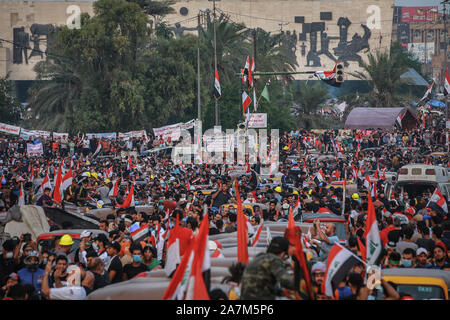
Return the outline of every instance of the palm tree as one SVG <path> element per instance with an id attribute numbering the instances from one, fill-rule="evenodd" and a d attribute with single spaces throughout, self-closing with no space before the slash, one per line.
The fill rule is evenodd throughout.
<path id="1" fill-rule="evenodd" d="M 290 52 L 289 48 L 286 43 L 286 35 L 282 33 L 274 34 L 267 32 L 260 28 L 259 28 L 253 32 L 256 32 L 256 41 L 257 63 L 256 67 L 258 71 L 269 72 L 285 72 L 294 71 L 298 64 L 295 58 Z"/>
<path id="2" fill-rule="evenodd" d="M 245 59 L 249 54 L 250 50 L 250 44 L 246 41 L 249 32 L 243 24 L 237 24 L 232 22 L 225 16 L 221 16 L 216 23 L 216 44 L 217 66 L 220 76 L 221 82 L 227 82 L 234 81 L 238 79 L 236 75 L 244 65 Z M 206 28 L 201 27 L 200 32 L 200 39 L 205 49 L 201 53 L 202 59 L 205 63 L 205 75 L 212 75 L 206 78 L 212 89 L 214 78 L 214 22 L 208 19 L 206 23 Z"/>
<path id="3" fill-rule="evenodd" d="M 292 109 L 298 120 L 298 125 L 303 128 L 310 129 L 314 127 L 318 127 L 318 124 L 322 119 L 316 115 L 317 109 L 329 98 L 328 94 L 328 90 L 324 87 L 320 81 L 313 81 L 312 84 L 308 85 L 309 81 L 305 82 L 297 82 L 297 87 L 291 89 L 293 92 L 293 98 L 294 104 Z"/>
<path id="4" fill-rule="evenodd" d="M 87 75 L 82 71 L 77 68 L 77 64 L 63 58 L 55 57 L 38 63 L 34 69 L 37 74 L 37 80 L 34 86 L 30 90 L 30 106 L 33 111 L 33 118 L 40 121 L 36 124 L 38 128 L 59 131 L 65 131 L 73 127 L 73 101 L 79 98 L 83 87 L 83 83 L 82 79 Z"/>
<path id="5" fill-rule="evenodd" d="M 368 56 L 368 62 L 360 61 L 359 65 L 362 71 L 357 71 L 349 74 L 359 79 L 365 81 L 369 84 L 371 91 L 363 97 L 371 107 L 390 107 L 399 105 L 402 102 L 403 98 L 400 92 L 401 86 L 409 83 L 408 81 L 399 77 L 408 70 L 407 66 L 399 59 L 398 53 L 390 55 L 386 52 L 377 51 L 374 56 L 371 52 Z"/>

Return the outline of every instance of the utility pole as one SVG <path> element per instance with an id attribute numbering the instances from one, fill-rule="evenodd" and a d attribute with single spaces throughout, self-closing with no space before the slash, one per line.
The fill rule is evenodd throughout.
<path id="1" fill-rule="evenodd" d="M 213 2 L 213 21 L 214 27 L 213 25 L 214 41 L 214 78 L 217 72 L 217 61 L 216 42 L 216 7 L 215 2 L 221 0 L 207 0 Z M 218 102 L 216 98 L 215 100 L 215 125 L 217 126 L 220 124 Z"/>
<path id="2" fill-rule="evenodd" d="M 201 94 L 200 85 L 201 81 L 200 76 L 200 13 L 198 13 L 198 24 L 197 28 L 198 32 L 197 47 L 197 94 L 198 114 L 198 120 L 201 121 Z"/>

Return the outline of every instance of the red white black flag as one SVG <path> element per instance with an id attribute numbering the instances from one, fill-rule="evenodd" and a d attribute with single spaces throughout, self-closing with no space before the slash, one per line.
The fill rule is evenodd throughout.
<path id="1" fill-rule="evenodd" d="M 214 95 L 216 99 L 219 99 L 221 96 L 221 88 L 219 80 L 218 70 L 216 70 L 215 80 L 214 87 Z"/>
<path id="2" fill-rule="evenodd" d="M 341 85 L 341 83 L 336 81 L 336 69 L 337 63 L 332 71 L 316 71 L 314 74 L 317 78 L 323 81 L 329 85 L 336 87 L 340 87 Z"/>

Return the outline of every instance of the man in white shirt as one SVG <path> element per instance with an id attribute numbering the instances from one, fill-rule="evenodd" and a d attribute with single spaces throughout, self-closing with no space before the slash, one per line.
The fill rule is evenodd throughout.
<path id="1" fill-rule="evenodd" d="M 68 276 L 67 277 L 67 285 L 63 287 L 57 288 L 50 288 L 48 284 L 48 279 L 49 275 L 52 270 L 52 263 L 53 262 L 49 261 L 46 266 L 43 280 L 41 289 L 43 294 L 50 300 L 84 300 L 89 292 L 92 290 L 94 282 L 94 277 L 92 273 L 88 271 L 87 272 L 83 270 L 79 267 L 75 265 L 70 265 L 67 269 Z M 55 273 L 56 276 L 60 276 L 60 270 L 56 268 Z"/>

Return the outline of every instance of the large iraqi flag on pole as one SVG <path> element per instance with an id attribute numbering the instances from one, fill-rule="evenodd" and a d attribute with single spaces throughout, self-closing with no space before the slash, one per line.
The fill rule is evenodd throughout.
<path id="1" fill-rule="evenodd" d="M 361 260 L 355 255 L 352 252 L 338 244 L 335 244 L 331 249 L 327 258 L 325 276 L 322 286 L 322 290 L 327 296 L 332 297 L 334 296 L 334 293 L 340 283 L 344 280 L 348 273 L 351 268 L 356 265 L 363 261 Z"/>
<path id="2" fill-rule="evenodd" d="M 382 248 L 382 244 L 379 232 L 377 219 L 376 218 L 375 209 L 372 201 L 372 197 L 368 195 L 368 211 L 366 221 L 366 230 L 364 236 L 366 240 L 366 253 L 365 255 L 367 264 L 374 265 L 380 254 Z"/>

